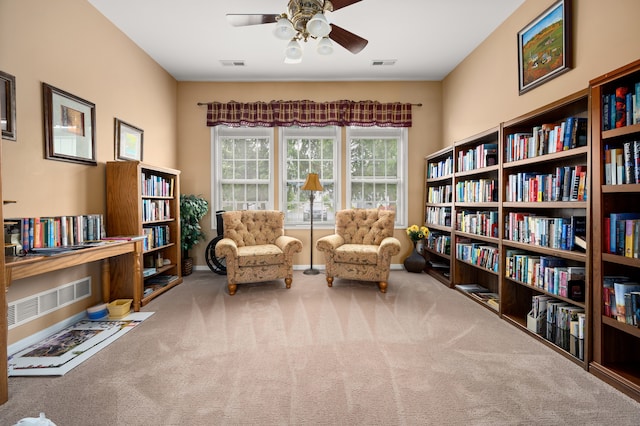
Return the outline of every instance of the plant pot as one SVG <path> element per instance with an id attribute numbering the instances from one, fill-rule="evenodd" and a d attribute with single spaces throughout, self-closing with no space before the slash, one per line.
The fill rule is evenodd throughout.
<path id="1" fill-rule="evenodd" d="M 184 258 L 182 261 L 182 276 L 186 276 L 190 275 L 193 271 L 193 258 L 188 257 L 190 258 Z"/>
<path id="2" fill-rule="evenodd" d="M 414 247 L 411 253 L 404 261 L 404 265 L 405 269 L 409 272 L 416 273 L 422 273 L 426 266 L 426 260 L 421 254 L 417 252 L 416 248 L 416 244 L 414 242 Z"/>

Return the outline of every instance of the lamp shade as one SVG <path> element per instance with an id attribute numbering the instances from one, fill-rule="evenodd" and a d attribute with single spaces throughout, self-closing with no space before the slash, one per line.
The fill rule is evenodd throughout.
<path id="1" fill-rule="evenodd" d="M 304 184 L 301 189 L 303 190 L 316 191 L 322 191 L 323 189 L 322 185 L 320 184 L 319 177 L 317 173 L 309 173 Z"/>
<path id="2" fill-rule="evenodd" d="M 292 60 L 297 60 L 301 58 L 302 56 L 302 48 L 297 40 L 293 39 L 288 44 L 285 51 L 285 55 L 287 59 Z"/>
<path id="3" fill-rule="evenodd" d="M 318 42 L 317 49 L 318 54 L 323 55 L 328 55 L 332 54 L 333 50 L 333 45 L 331 41 L 328 37 L 324 37 Z"/>
<path id="4" fill-rule="evenodd" d="M 307 32 L 313 36 L 319 38 L 327 36 L 330 32 L 331 28 L 325 17 L 323 13 L 318 12 L 309 20 L 306 26 Z"/>
<path id="5" fill-rule="evenodd" d="M 279 39 L 286 40 L 290 40 L 296 33 L 290 20 L 284 16 L 280 16 L 282 17 L 277 18 L 277 23 L 275 28 L 273 32 L 275 36 Z"/>

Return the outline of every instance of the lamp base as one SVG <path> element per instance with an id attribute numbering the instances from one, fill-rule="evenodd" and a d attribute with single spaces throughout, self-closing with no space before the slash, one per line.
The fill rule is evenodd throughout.
<path id="1" fill-rule="evenodd" d="M 316 275 L 320 273 L 320 271 L 316 269 L 310 268 L 302 272 L 306 275 Z"/>

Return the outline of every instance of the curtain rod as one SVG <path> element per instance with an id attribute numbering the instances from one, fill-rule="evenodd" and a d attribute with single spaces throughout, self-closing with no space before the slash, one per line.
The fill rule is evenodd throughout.
<path id="1" fill-rule="evenodd" d="M 210 104 L 214 102 L 198 102 L 197 105 L 200 106 L 205 106 Z M 416 106 L 420 107 L 424 105 L 421 103 L 411 103 L 412 106 Z"/>

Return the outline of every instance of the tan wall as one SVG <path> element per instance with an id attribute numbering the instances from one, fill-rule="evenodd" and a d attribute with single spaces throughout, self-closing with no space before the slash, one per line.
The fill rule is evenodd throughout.
<path id="1" fill-rule="evenodd" d="M 17 141 L 2 140 L 2 166 L 3 198 L 17 203 L 4 206 L 4 218 L 35 216 L 70 215 L 105 212 L 105 162 L 114 159 L 114 116 L 144 129 L 144 161 L 174 168 L 177 162 L 175 141 L 177 137 L 176 81 L 87 2 L 82 0 L 0 0 L 0 70 L 16 76 L 17 108 Z M 47 83 L 93 103 L 96 107 L 96 141 L 97 167 L 44 159 L 44 149 L 41 82 Z M 7 295 L 9 301 L 72 281 L 86 275 L 94 275 L 94 300 L 82 302 L 11 331 L 9 335 L 10 343 L 84 309 L 98 300 L 100 282 L 96 267 L 75 269 L 64 273 L 49 274 L 46 278 L 23 280 L 14 282 Z"/>
<path id="2" fill-rule="evenodd" d="M 441 82 L 396 82 L 250 83 L 218 83 L 180 82 L 178 86 L 178 127 L 179 133 L 178 168 L 182 170 L 181 187 L 183 193 L 201 194 L 210 201 L 210 157 L 211 130 L 206 125 L 206 106 L 197 106 L 197 102 L 226 101 L 252 102 L 257 101 L 309 99 L 316 101 L 328 101 L 341 99 L 360 100 L 374 100 L 382 102 L 408 102 L 423 105 L 412 109 L 413 126 L 409 131 L 409 170 L 410 174 L 409 191 L 409 223 L 422 223 L 424 157 L 438 148 L 441 140 Z M 288 234 L 300 238 L 303 243 L 303 251 L 293 260 L 297 264 L 308 265 L 310 256 L 310 233 L 308 229 L 287 231 Z M 396 234 L 405 247 L 400 255 L 393 259 L 392 263 L 400 263 L 412 247 L 403 229 L 397 229 Z M 196 265 L 206 265 L 204 257 L 205 242 L 192 249 Z M 211 219 L 208 215 L 201 224 L 208 230 L 208 240 L 215 236 L 214 231 L 210 231 Z M 333 231 L 316 227 L 314 229 L 314 240 Z M 314 250 L 314 265 L 323 263 L 322 255 Z"/>
<path id="3" fill-rule="evenodd" d="M 587 88 L 590 80 L 616 68 L 638 59 L 640 54 L 638 43 L 640 36 L 640 27 L 637 22 L 640 15 L 640 2 L 636 0 L 574 0 L 574 28 L 573 32 L 574 48 L 574 68 L 521 96 L 518 95 L 517 48 L 517 33 L 551 5 L 555 0 L 528 0 L 519 8 L 453 71 L 443 80 L 443 143 L 447 145 L 478 133 L 583 89 Z"/>

